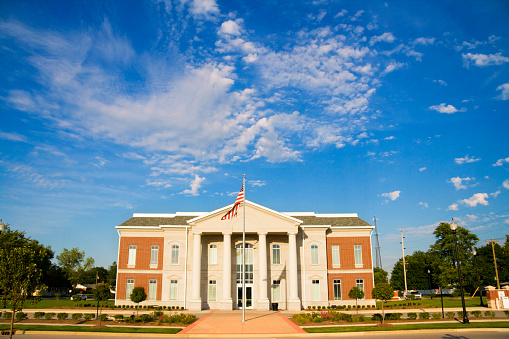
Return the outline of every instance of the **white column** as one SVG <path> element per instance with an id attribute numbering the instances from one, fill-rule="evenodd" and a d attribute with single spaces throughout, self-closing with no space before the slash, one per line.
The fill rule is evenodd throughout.
<path id="1" fill-rule="evenodd" d="M 233 306 L 231 292 L 231 239 L 231 233 L 223 233 L 224 240 L 223 241 L 223 278 L 223 292 L 221 304 L 221 310 L 232 310 Z"/>
<path id="2" fill-rule="evenodd" d="M 201 233 L 193 233 L 193 241 L 192 276 L 192 280 L 191 299 L 189 302 L 189 310 L 201 310 L 201 299 L 200 295 L 201 273 Z"/>
<path id="3" fill-rule="evenodd" d="M 259 296 L 257 306 L 258 310 L 269 310 L 269 300 L 267 296 L 268 295 L 267 290 L 268 286 L 267 279 L 267 246 L 266 237 L 267 233 L 258 233 L 259 237 L 259 250 L 258 248 L 259 254 Z"/>
<path id="4" fill-rule="evenodd" d="M 298 279 L 297 256 L 297 245 L 296 238 L 297 232 L 293 233 L 289 233 L 289 282 L 288 280 L 289 291 L 288 310 L 296 311 L 300 311 L 301 307 L 300 300 L 298 296 Z"/>

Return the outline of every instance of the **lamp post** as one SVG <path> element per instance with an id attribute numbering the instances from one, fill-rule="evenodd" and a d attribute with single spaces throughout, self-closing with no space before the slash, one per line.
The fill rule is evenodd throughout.
<path id="1" fill-rule="evenodd" d="M 477 257 L 478 252 L 477 254 L 476 247 L 475 249 L 474 247 L 472 252 L 474 257 L 474 262 L 476 270 L 477 280 L 477 281 L 479 288 L 480 302 L 480 306 L 483 307 L 485 306 L 483 302 L 482 295 L 482 287 L 480 282 L 480 278 L 478 270 Z"/>
<path id="2" fill-rule="evenodd" d="M 0 234 L 2 233 L 5 227 L 4 222 L 3 224 L 2 219 L 0 219 Z"/>
<path id="3" fill-rule="evenodd" d="M 429 285 L 430 294 L 430 298 L 433 299 L 432 295 L 431 284 L 431 272 L 428 268 Z"/>
<path id="4" fill-rule="evenodd" d="M 469 323 L 469 320 L 466 311 L 463 286 L 463 281 L 461 271 L 461 264 L 460 264 L 458 248 L 456 235 L 456 231 L 458 227 L 458 224 L 452 218 L 452 221 L 450 225 L 453 235 L 454 242 L 455 248 L 457 265 L 460 284 L 460 288 L 462 304 L 463 312 L 463 323 L 465 324 Z"/>

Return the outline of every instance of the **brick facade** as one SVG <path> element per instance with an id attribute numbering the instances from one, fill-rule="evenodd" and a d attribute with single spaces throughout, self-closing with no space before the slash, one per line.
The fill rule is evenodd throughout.
<path id="1" fill-rule="evenodd" d="M 362 245 L 362 260 L 364 269 L 372 269 L 371 246 L 370 237 L 327 237 L 327 261 L 328 263 L 327 268 L 330 270 L 334 269 L 332 258 L 332 245 L 339 245 L 340 261 L 340 269 L 352 269 L 359 268 L 355 266 L 354 245 Z"/>
<path id="2" fill-rule="evenodd" d="M 148 300 L 149 282 L 151 280 L 157 280 L 157 288 L 156 301 L 160 301 L 162 294 L 162 284 L 163 286 L 162 274 L 153 272 L 155 273 L 119 273 L 117 277 L 117 287 L 116 300 L 126 300 L 126 287 L 127 279 L 134 279 L 134 287 L 143 287 L 147 295 L 147 300 L 144 304 L 151 304 L 151 301 Z"/>
<path id="3" fill-rule="evenodd" d="M 128 267 L 129 245 L 136 245 L 136 261 L 135 265 L 136 269 L 148 270 L 149 269 L 162 269 L 163 265 L 164 239 L 163 237 L 122 237 L 120 241 L 119 258 L 118 269 L 127 269 Z M 158 255 L 158 262 L 157 267 L 150 267 L 151 249 L 153 245 L 159 246 Z"/>

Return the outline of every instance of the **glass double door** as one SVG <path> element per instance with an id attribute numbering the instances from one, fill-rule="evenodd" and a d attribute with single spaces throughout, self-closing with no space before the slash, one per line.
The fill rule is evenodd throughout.
<path id="1" fill-rule="evenodd" d="M 252 290 L 253 292 L 253 285 L 248 285 L 247 283 L 245 287 L 246 295 L 246 309 L 252 309 L 253 307 L 252 296 L 253 298 Z M 240 310 L 242 307 L 243 298 L 242 289 L 242 284 L 237 284 L 237 306 Z"/>

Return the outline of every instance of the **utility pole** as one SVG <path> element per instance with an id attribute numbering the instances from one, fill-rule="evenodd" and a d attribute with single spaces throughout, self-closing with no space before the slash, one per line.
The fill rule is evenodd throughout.
<path id="1" fill-rule="evenodd" d="M 500 241 L 496 241 L 491 238 L 491 240 L 485 242 L 490 242 L 492 246 L 493 255 L 495 271 L 496 272 L 497 288 L 498 289 L 500 289 L 499 277 L 498 272 L 496 258 L 495 252 L 494 245 L 495 242 L 499 242 Z"/>
<path id="2" fill-rule="evenodd" d="M 375 215 L 374 217 L 375 231 L 376 247 L 375 245 L 376 252 L 375 250 L 376 260 L 376 267 L 378 267 L 383 270 L 382 265 L 380 250 L 379 239 L 379 234 L 377 230 L 377 220 Z"/>
<path id="3" fill-rule="evenodd" d="M 401 242 L 402 246 L 403 262 L 404 277 L 405 289 L 405 293 L 407 292 L 407 283 L 406 268 L 404 246 L 403 238 L 404 239 L 403 235 L 403 231 L 401 229 Z M 405 294 L 403 295 L 405 296 Z"/>

